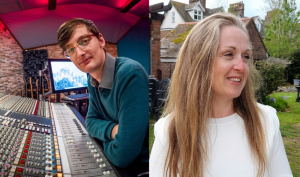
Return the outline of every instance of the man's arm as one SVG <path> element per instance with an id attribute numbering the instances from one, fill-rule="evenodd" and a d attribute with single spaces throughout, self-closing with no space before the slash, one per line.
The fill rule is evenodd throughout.
<path id="1" fill-rule="evenodd" d="M 115 78 L 123 84 L 117 89 L 121 89 L 118 92 L 118 99 L 119 97 L 118 106 L 119 110 L 118 115 L 119 121 L 118 128 L 118 132 L 115 136 L 115 140 L 104 142 L 104 150 L 106 155 L 111 162 L 115 165 L 119 167 L 125 167 L 135 160 L 135 159 L 141 152 L 149 123 L 148 102 L 149 97 L 148 95 L 149 89 L 148 82 L 148 78 L 145 71 L 141 69 L 131 71 L 131 72 L 126 75 L 120 75 Z"/>
<path id="2" fill-rule="evenodd" d="M 111 132 L 111 139 L 115 139 L 115 136 L 118 132 L 118 124 L 116 124 L 113 128 Z"/>
<path id="3" fill-rule="evenodd" d="M 113 128 L 117 123 L 114 122 L 109 120 L 104 120 L 98 112 L 95 99 L 97 98 L 97 92 L 96 94 L 97 89 L 93 88 L 89 82 L 88 87 L 90 93 L 89 106 L 86 121 L 87 130 L 92 137 L 96 137 L 102 141 L 110 141 L 111 139 L 111 132 Z"/>

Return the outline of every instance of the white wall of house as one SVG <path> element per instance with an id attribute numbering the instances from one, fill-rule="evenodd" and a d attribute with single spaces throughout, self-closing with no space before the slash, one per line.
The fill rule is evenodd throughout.
<path id="1" fill-rule="evenodd" d="M 259 32 L 261 31 L 262 25 L 262 20 L 261 22 L 260 18 L 256 18 L 254 21 L 255 24 Z"/>
<path id="2" fill-rule="evenodd" d="M 198 5 L 193 8 L 194 9 L 188 10 L 188 12 L 191 18 L 195 20 L 195 21 L 199 21 L 203 19 L 203 13 L 202 8 L 201 10 L 199 3 Z M 197 18 L 196 20 L 195 16 L 196 14 Z"/>
<path id="3" fill-rule="evenodd" d="M 161 31 L 166 30 L 171 30 L 175 28 L 179 23 L 183 23 L 185 22 L 183 18 L 180 15 L 174 6 L 165 14 L 165 17 L 161 25 Z M 175 14 L 175 22 L 173 19 L 173 14 Z"/>

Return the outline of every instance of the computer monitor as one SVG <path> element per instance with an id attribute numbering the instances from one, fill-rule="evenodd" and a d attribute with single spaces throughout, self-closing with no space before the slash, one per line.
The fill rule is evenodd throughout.
<path id="1" fill-rule="evenodd" d="M 51 77 L 52 91 L 54 93 L 59 93 L 73 91 L 83 89 L 87 89 L 87 73 L 85 73 L 79 70 L 71 60 L 67 59 L 48 59 L 48 64 L 50 76 Z"/>

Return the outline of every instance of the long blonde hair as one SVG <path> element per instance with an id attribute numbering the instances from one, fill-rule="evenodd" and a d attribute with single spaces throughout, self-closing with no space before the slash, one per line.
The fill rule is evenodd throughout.
<path id="1" fill-rule="evenodd" d="M 245 32 L 249 38 L 247 30 L 241 21 L 236 17 L 230 14 L 219 13 L 208 17 L 196 24 L 187 37 L 180 50 L 177 59 L 176 65 L 171 79 L 171 83 L 163 116 L 170 114 L 171 118 L 168 131 L 169 146 L 165 164 L 165 175 L 174 176 L 186 177 L 203 176 L 207 167 L 208 159 L 207 150 L 208 138 L 207 119 L 211 116 L 212 110 L 212 94 L 213 70 L 220 37 L 220 30 L 225 26 L 236 26 Z M 246 132 L 252 155 L 257 162 L 258 167 L 257 177 L 263 176 L 266 168 L 268 168 L 268 162 L 266 150 L 266 140 L 262 122 L 259 116 L 259 109 L 257 106 L 253 87 L 255 76 L 255 69 L 252 58 L 248 63 L 249 65 L 249 75 L 245 86 L 240 96 L 233 100 L 234 111 L 241 116 L 244 120 Z"/>

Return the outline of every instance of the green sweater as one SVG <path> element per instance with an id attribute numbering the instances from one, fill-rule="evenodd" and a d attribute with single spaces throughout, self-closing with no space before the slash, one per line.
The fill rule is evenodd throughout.
<path id="1" fill-rule="evenodd" d="M 91 85 L 89 77 L 88 82 L 88 88 L 90 95 L 88 112 L 86 120 L 87 130 L 91 136 L 100 139 L 103 143 L 105 153 L 108 158 L 115 166 L 123 168 L 126 167 L 136 159 L 142 162 L 149 162 L 149 141 L 148 128 L 149 124 L 148 105 L 148 79 L 147 74 L 142 66 L 137 62 L 128 58 L 118 57 L 115 61 L 115 68 L 112 88 L 99 90 Z M 118 131 L 114 140 L 110 138 L 112 129 L 116 124 L 119 124 Z"/>

